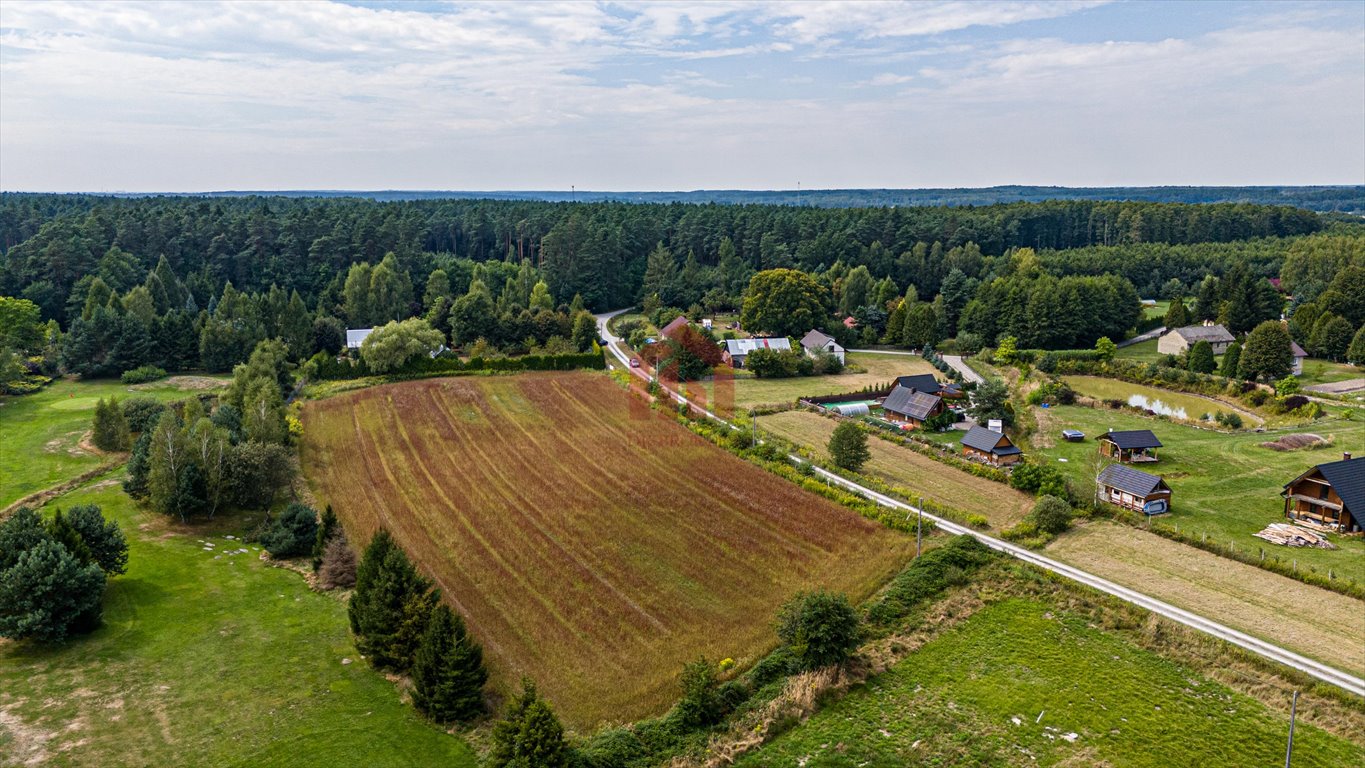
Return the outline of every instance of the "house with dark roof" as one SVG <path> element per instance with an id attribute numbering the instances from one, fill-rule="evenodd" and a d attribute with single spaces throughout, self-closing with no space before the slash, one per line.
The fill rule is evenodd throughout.
<path id="1" fill-rule="evenodd" d="M 1308 355 L 1297 343 L 1291 340 L 1291 351 L 1293 358 L 1293 366 L 1291 371 L 1293 375 L 1302 375 L 1303 371 L 1303 364 Z"/>
<path id="2" fill-rule="evenodd" d="M 812 329 L 799 341 L 808 356 L 814 357 L 822 353 L 827 353 L 836 357 L 842 365 L 845 361 L 845 349 L 832 337 L 820 331 Z"/>
<path id="3" fill-rule="evenodd" d="M 1330 527 L 1340 532 L 1351 533 L 1365 531 L 1365 457 L 1353 458 L 1346 452 L 1342 460 L 1317 465 L 1285 485 L 1281 495 L 1285 498 L 1285 512 L 1288 519 L 1306 521 Z"/>
<path id="4" fill-rule="evenodd" d="M 1171 330 L 1161 336 L 1158 341 L 1158 352 L 1162 354 L 1180 354 L 1186 352 L 1201 340 L 1209 343 L 1215 355 L 1223 354 L 1235 338 L 1224 326 L 1216 324 L 1205 324 L 1184 327 Z"/>
<path id="5" fill-rule="evenodd" d="M 897 385 L 886 397 L 881 404 L 884 415 L 889 419 L 906 423 L 912 427 L 921 427 L 927 421 L 945 412 L 947 408 L 939 396 Z"/>
<path id="6" fill-rule="evenodd" d="M 689 325 L 688 318 L 684 315 L 680 315 L 671 321 L 660 330 L 661 337 L 673 339 L 677 333 Z"/>
<path id="7" fill-rule="evenodd" d="M 1169 511 L 1172 494 L 1172 490 L 1161 477 L 1120 464 L 1110 464 L 1103 469 L 1097 479 L 1097 491 L 1101 500 L 1128 509 L 1150 515 L 1161 514 Z"/>
<path id="8" fill-rule="evenodd" d="M 1100 454 L 1123 463 L 1152 462 L 1158 461 L 1157 449 L 1163 446 L 1151 430 L 1137 430 L 1117 431 L 1111 430 L 1097 438 Z"/>
<path id="9" fill-rule="evenodd" d="M 997 466 L 1014 464 L 1022 458 L 1022 451 L 1004 434 L 975 424 L 961 439 L 964 457 Z"/>
<path id="10" fill-rule="evenodd" d="M 934 374 L 927 374 L 904 375 L 896 378 L 895 384 L 901 386 L 921 392 L 951 399 L 961 398 L 963 394 L 959 386 L 953 382 L 945 384 L 938 381 Z"/>

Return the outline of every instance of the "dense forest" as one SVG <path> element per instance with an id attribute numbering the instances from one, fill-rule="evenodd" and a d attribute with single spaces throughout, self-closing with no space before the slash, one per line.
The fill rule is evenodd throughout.
<path id="1" fill-rule="evenodd" d="M 0 289 L 5 315 L 22 318 L 4 341 L 8 371 L 26 357 L 29 367 L 106 377 L 144 368 L 226 370 L 244 361 L 262 340 L 280 339 L 293 362 L 341 349 L 345 330 L 420 318 L 422 343 L 479 355 L 574 354 L 589 350 L 594 332 L 588 312 L 642 304 L 651 316 L 742 310 L 747 317 L 804 318 L 849 344 L 889 343 L 918 348 L 954 338 L 968 352 L 1012 335 L 1026 347 L 1087 348 L 1104 336 L 1119 340 L 1140 323 L 1139 297 L 1197 299 L 1196 315 L 1227 322 L 1238 334 L 1281 314 L 1285 303 L 1267 278 L 1281 274 L 1311 315 L 1361 325 L 1339 272 L 1363 262 L 1361 229 L 1297 208 L 1236 204 L 1200 205 L 1089 201 L 1018 203 L 972 208 L 848 208 L 454 200 L 380 202 L 345 198 L 234 197 L 218 198 L 7 194 L 0 196 Z M 756 274 L 800 298 L 801 307 L 751 307 Z M 777 319 L 752 331 L 779 331 Z"/>
<path id="2" fill-rule="evenodd" d="M 1330 186 L 1156 187 L 1067 187 L 1006 185 L 986 188 L 752 190 L 704 190 L 661 192 L 627 191 L 623 192 L 542 190 L 506 191 L 409 191 L 405 190 L 357 191 L 215 192 L 205 196 L 226 197 L 273 195 L 292 197 L 355 197 L 381 201 L 456 199 L 528 200 L 553 202 L 714 203 L 737 205 L 753 204 L 828 207 L 937 206 L 974 206 L 1059 200 L 1135 201 L 1165 203 L 1244 203 L 1293 206 L 1320 212 L 1365 213 L 1365 186 Z"/>

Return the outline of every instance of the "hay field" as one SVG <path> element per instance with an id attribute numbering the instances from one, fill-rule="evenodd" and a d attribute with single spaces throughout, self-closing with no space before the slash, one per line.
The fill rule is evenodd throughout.
<path id="1" fill-rule="evenodd" d="M 507 690 L 521 674 L 533 677 L 570 726 L 581 729 L 658 714 L 676 700 L 680 664 L 701 655 L 750 662 L 774 644 L 773 619 L 778 606 L 795 591 L 819 585 L 865 598 L 912 556 L 915 543 L 732 456 L 644 406 L 600 374 L 580 372 L 428 380 L 381 386 L 306 404 L 302 466 L 319 502 L 332 504 L 355 542 L 363 542 L 381 525 L 388 527 L 463 614 L 487 652 L 498 689 Z"/>

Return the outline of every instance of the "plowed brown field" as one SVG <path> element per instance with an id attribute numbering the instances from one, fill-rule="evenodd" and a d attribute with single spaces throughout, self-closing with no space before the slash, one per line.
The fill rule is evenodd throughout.
<path id="1" fill-rule="evenodd" d="M 821 585 L 863 599 L 913 556 L 914 538 L 894 533 L 730 455 L 648 408 L 600 374 L 580 372 L 426 380 L 378 387 L 306 404 L 302 456 L 306 476 L 320 501 L 332 504 L 355 542 L 363 542 L 383 524 L 438 583 L 484 645 L 497 687 L 506 690 L 523 674 L 532 677 L 570 725 L 581 729 L 660 713 L 676 699 L 679 667 L 700 654 L 749 662 L 774 644 L 773 620 L 780 603 L 799 590 Z"/>

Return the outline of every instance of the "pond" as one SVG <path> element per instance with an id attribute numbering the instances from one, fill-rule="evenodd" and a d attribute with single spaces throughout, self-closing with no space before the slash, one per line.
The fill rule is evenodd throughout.
<path id="1" fill-rule="evenodd" d="M 1211 417 L 1220 412 L 1226 414 L 1236 412 L 1245 418 L 1249 415 L 1216 401 L 1192 395 L 1107 378 L 1087 376 L 1067 376 L 1063 379 L 1079 394 L 1102 400 L 1123 400 L 1129 405 L 1179 419 L 1198 420 L 1206 414 Z"/>

